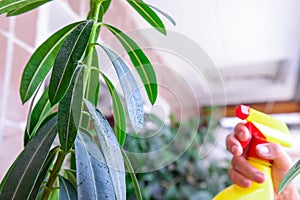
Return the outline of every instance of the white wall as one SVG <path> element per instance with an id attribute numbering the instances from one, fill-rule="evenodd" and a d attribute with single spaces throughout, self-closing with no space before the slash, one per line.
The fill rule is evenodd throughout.
<path id="1" fill-rule="evenodd" d="M 260 80 L 252 82 L 233 82 L 229 83 L 223 81 L 224 89 L 227 96 L 227 103 L 232 104 L 243 102 L 282 101 L 293 99 L 296 83 L 296 76 L 298 72 L 299 60 L 299 54 L 300 26 L 298 26 L 300 19 L 300 13 L 298 9 L 300 6 L 300 1 L 296 0 L 247 0 L 243 1 L 233 0 L 190 0 L 182 1 L 166 0 L 162 1 L 158 0 L 148 0 L 147 2 L 160 8 L 171 15 L 178 24 L 174 27 L 164 19 L 164 21 L 168 29 L 183 34 L 191 39 L 204 49 L 222 75 L 223 72 L 230 73 L 234 73 L 237 68 L 243 68 L 246 73 L 251 71 L 255 67 L 271 63 L 275 64 L 279 61 L 286 61 L 289 63 L 282 67 L 285 74 L 283 81 L 276 83 L 269 83 L 265 84 L 264 80 Z M 206 75 L 206 80 L 211 87 L 212 95 L 219 99 L 222 95 L 217 87 L 213 86 L 214 80 L 210 80 L 210 76 Z M 206 94 L 204 90 L 204 94 L 201 98 L 207 104 Z M 196 89 L 201 83 L 192 83 Z M 171 61 L 167 61 L 172 63 L 173 67 L 178 67 Z"/>

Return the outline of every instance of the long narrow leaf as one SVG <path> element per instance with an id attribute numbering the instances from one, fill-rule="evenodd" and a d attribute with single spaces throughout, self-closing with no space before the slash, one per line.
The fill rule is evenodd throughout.
<path id="1" fill-rule="evenodd" d="M 135 190 L 136 196 L 138 200 L 142 200 L 142 196 L 138 181 L 135 174 L 134 170 L 130 161 L 127 155 L 126 156 L 126 152 L 121 148 L 122 155 L 127 169 L 131 178 L 133 185 L 133 186 Z"/>
<path id="2" fill-rule="evenodd" d="M 158 8 L 152 5 L 147 4 L 149 5 L 148 6 L 157 11 L 163 15 L 165 17 L 175 26 L 176 26 L 176 22 L 170 15 Z"/>
<path id="3" fill-rule="evenodd" d="M 14 10 L 9 11 L 7 15 L 8 16 L 12 16 L 19 15 L 34 9 L 41 6 L 42 5 L 46 3 L 52 1 L 50 0 L 35 0 L 37 1 L 24 5 L 24 6 Z"/>
<path id="4" fill-rule="evenodd" d="M 68 181 L 75 187 L 73 188 L 77 188 L 76 173 L 76 171 L 69 169 L 64 169 L 64 173 L 67 180 L 68 178 Z M 74 155 L 74 159 L 75 158 L 75 154 L 72 155 Z M 75 164 L 76 166 L 76 161 Z M 75 161 L 75 159 L 73 160 Z"/>
<path id="5" fill-rule="evenodd" d="M 97 105 L 98 104 L 99 92 L 100 85 L 98 69 L 99 69 L 98 56 L 96 49 L 94 47 L 92 54 L 92 65 L 91 69 L 90 67 L 88 72 L 89 72 L 87 76 L 89 77 L 86 89 L 86 98 L 95 105 Z"/>
<path id="6" fill-rule="evenodd" d="M 85 21 L 76 27 L 68 36 L 59 51 L 54 63 L 53 70 L 51 76 L 49 88 L 49 98 L 51 103 L 54 104 L 58 102 L 63 97 L 67 90 L 70 84 L 72 76 L 78 63 L 81 59 L 83 55 L 88 44 L 89 39 L 91 31 L 93 25 L 93 21 L 89 20 L 90 21 Z"/>
<path id="7" fill-rule="evenodd" d="M 96 132 L 99 143 L 99 147 L 101 148 L 101 152 L 105 152 L 103 156 L 105 162 L 109 168 L 112 179 L 112 182 L 115 193 L 117 199 L 126 199 L 125 190 L 126 186 L 125 185 L 125 173 L 124 164 L 121 153 L 119 144 L 112 129 L 107 121 L 100 111 L 97 110 L 94 105 L 87 101 L 84 102 L 88 110 L 91 115 Z"/>
<path id="8" fill-rule="evenodd" d="M 151 63 L 144 53 L 136 43 L 128 36 L 124 33 L 118 29 L 114 27 L 107 24 L 103 24 L 103 26 L 107 27 L 117 38 L 121 43 L 127 52 L 140 77 L 143 82 L 144 85 L 150 101 L 153 105 L 155 103 L 157 96 L 157 81 L 155 73 Z"/>
<path id="9" fill-rule="evenodd" d="M 22 102 L 24 103 L 29 100 L 36 90 L 40 84 L 45 78 L 48 73 L 52 67 L 56 56 L 63 42 L 66 37 L 80 22 L 79 22 L 68 25 L 55 33 L 40 46 L 34 53 L 31 57 L 24 70 L 22 77 L 20 89 L 20 94 Z"/>
<path id="10" fill-rule="evenodd" d="M 81 114 L 80 128 L 84 128 L 88 129 L 89 125 L 90 125 L 90 121 L 91 119 L 89 113 L 83 110 Z"/>
<path id="11" fill-rule="evenodd" d="M 145 3 L 141 1 L 137 0 L 128 0 L 127 2 L 144 18 L 147 22 L 160 32 L 165 35 L 166 35 L 166 31 L 165 27 L 163 23 L 157 14 Z"/>
<path id="12" fill-rule="evenodd" d="M 86 134 L 79 132 L 75 141 L 76 168 L 77 176 L 76 174 L 77 180 L 77 184 L 78 198 L 81 199 L 97 200 L 100 199 L 115 199 L 115 195 L 114 188 L 112 185 L 112 179 L 109 168 L 107 166 L 103 161 L 103 158 L 99 158 L 102 154 L 96 144 Z"/>
<path id="13" fill-rule="evenodd" d="M 127 66 L 125 62 L 111 50 L 107 47 L 101 46 L 109 57 L 112 62 L 117 74 L 120 81 L 127 106 L 128 111 L 131 122 L 136 132 L 137 132 L 142 128 L 143 124 L 144 117 L 143 102 L 142 96 L 139 90 L 138 86 L 134 77 Z"/>
<path id="14" fill-rule="evenodd" d="M 6 182 L 14 167 L 16 162 L 17 162 L 17 161 L 19 157 L 17 157 L 8 170 L 5 175 L 2 179 L 0 186 L 0 197 L 3 190 L 3 188 Z"/>
<path id="15" fill-rule="evenodd" d="M 34 105 L 36 101 L 38 92 L 36 92 L 34 96 L 33 97 L 33 98 L 29 107 L 29 110 L 27 116 L 26 127 L 24 133 L 23 141 L 24 143 L 24 147 L 25 147 L 30 139 L 30 136 L 31 134 L 29 130 L 30 130 L 30 123 L 31 113 L 33 109 Z M 39 91 L 41 87 L 41 84 L 40 84 L 37 90 Z"/>
<path id="16" fill-rule="evenodd" d="M 56 123 L 56 115 L 51 115 L 46 121 L 36 134 L 21 153 L 15 163 L 4 185 L 0 198 L 1 200 L 12 199 L 18 200 L 21 199 L 27 199 L 34 187 L 36 180 L 36 176 L 40 172 L 47 157 L 50 148 L 53 142 L 57 132 Z"/>
<path id="17" fill-rule="evenodd" d="M 121 100 L 113 85 L 109 79 L 103 74 L 102 75 L 103 77 L 109 90 L 112 97 L 113 105 L 113 111 L 115 126 L 115 130 L 117 139 L 121 147 L 122 146 L 123 146 L 125 142 L 126 136 L 126 121 L 125 112 L 122 105 Z"/>
<path id="18" fill-rule="evenodd" d="M 24 146 L 28 145 L 27 144 L 34 135 L 46 117 L 50 115 L 52 111 L 53 107 L 53 105 L 52 107 L 48 98 L 48 87 L 47 87 L 37 103 L 36 104 L 33 109 L 29 115 L 29 117 L 26 130 L 25 129 L 24 142 Z M 32 105 L 34 102 L 35 101 L 32 101 Z"/>
<path id="19" fill-rule="evenodd" d="M 2 14 L 6 12 L 11 12 L 15 10 L 22 9 L 20 8 L 26 7 L 36 3 L 39 2 L 43 1 L 43 4 L 48 2 L 52 0 L 49 0 L 17 0 L 4 0 L 0 1 L 0 14 Z M 28 10 L 26 11 L 36 8 L 33 6 L 29 9 L 31 7 L 28 7 Z"/>
<path id="20" fill-rule="evenodd" d="M 32 191 L 28 199 L 36 199 L 37 196 L 40 189 L 42 188 L 41 185 L 44 180 L 46 175 L 49 170 L 49 168 L 53 162 L 55 157 L 59 150 L 59 146 L 54 147 L 49 153 L 45 162 L 38 176 Z"/>
<path id="21" fill-rule="evenodd" d="M 280 183 L 278 190 L 278 194 L 280 194 L 284 189 L 296 176 L 300 174 L 300 160 L 298 160 L 291 168 L 283 178 Z"/>
<path id="22" fill-rule="evenodd" d="M 59 198 L 59 188 L 54 188 L 51 192 L 49 196 L 48 200 L 58 200 Z"/>
<path id="23" fill-rule="evenodd" d="M 59 104 L 58 113 L 58 130 L 60 142 L 62 148 L 66 153 L 70 150 L 74 143 L 76 137 L 78 126 L 79 126 L 82 107 L 83 93 L 83 85 L 84 67 L 80 65 L 76 70 L 73 76 L 71 84 L 66 94 Z"/>
<path id="24" fill-rule="evenodd" d="M 61 176 L 59 176 L 60 190 L 59 199 L 62 200 L 74 200 L 78 199 L 77 194 L 77 192 L 73 185 L 65 178 Z"/>
<path id="25" fill-rule="evenodd" d="M 42 95 L 36 104 L 31 112 L 28 126 L 27 128 L 30 133 L 32 132 L 35 126 L 43 115 L 43 113 L 47 112 L 51 107 L 48 97 L 48 87 L 47 87 Z"/>

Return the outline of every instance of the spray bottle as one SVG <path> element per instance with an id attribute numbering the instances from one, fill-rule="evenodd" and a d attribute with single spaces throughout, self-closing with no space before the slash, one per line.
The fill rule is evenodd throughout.
<path id="1" fill-rule="evenodd" d="M 240 141 L 243 148 L 246 153 L 248 162 L 263 173 L 264 173 L 266 180 L 261 184 L 254 182 L 252 182 L 251 186 L 247 188 L 243 188 L 237 185 L 232 185 L 225 189 L 215 196 L 214 200 L 228 200 L 226 199 L 235 200 L 274 200 L 274 192 L 271 174 L 271 166 L 272 164 L 270 160 L 264 160 L 258 157 L 255 150 L 256 145 L 266 143 L 277 143 L 283 146 L 291 146 L 291 140 L 288 128 L 285 123 L 273 118 L 270 116 L 244 105 L 240 105 L 235 111 L 237 117 L 241 119 L 247 121 L 245 125 L 249 130 L 251 137 L 249 140 L 244 142 Z"/>

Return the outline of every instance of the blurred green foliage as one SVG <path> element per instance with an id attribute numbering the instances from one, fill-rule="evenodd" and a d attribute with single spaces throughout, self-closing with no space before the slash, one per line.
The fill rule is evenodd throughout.
<path id="1" fill-rule="evenodd" d="M 176 122 L 172 116 L 168 126 L 158 118 L 152 115 L 147 115 L 145 120 L 146 126 L 138 135 L 134 134 L 128 134 L 125 145 L 126 151 L 133 152 L 148 152 L 157 150 L 165 145 L 170 143 L 174 138 L 178 134 L 188 135 L 194 132 L 194 138 L 191 144 L 181 157 L 167 166 L 155 171 L 136 174 L 142 193 L 144 199 L 162 200 L 177 199 L 183 200 L 187 199 L 192 200 L 203 200 L 210 199 L 223 189 L 231 184 L 227 174 L 227 170 L 230 164 L 230 160 L 213 160 L 200 154 L 200 148 L 205 148 L 206 145 L 214 145 L 215 141 L 214 137 L 212 133 L 217 124 L 217 120 L 210 117 L 207 117 L 200 120 L 194 118 L 182 123 Z M 132 185 L 128 173 L 126 178 L 127 186 L 127 199 L 131 200 L 136 199 Z"/>

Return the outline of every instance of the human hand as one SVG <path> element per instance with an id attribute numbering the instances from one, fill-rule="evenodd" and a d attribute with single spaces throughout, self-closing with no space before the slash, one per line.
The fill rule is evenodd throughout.
<path id="1" fill-rule="evenodd" d="M 228 171 L 229 176 L 232 182 L 242 187 L 250 187 L 253 181 L 258 183 L 262 183 L 265 181 L 265 177 L 263 173 L 249 164 L 244 154 L 245 153 L 240 142 L 247 141 L 251 136 L 247 127 L 243 123 L 239 123 L 234 129 L 234 133 L 227 136 L 226 141 L 226 148 L 231 152 L 233 156 L 232 160 L 232 164 Z M 264 144 L 257 145 L 256 150 L 257 155 L 262 158 L 273 161 L 271 170 L 275 196 L 280 199 L 286 199 L 277 197 L 278 186 L 283 177 L 292 165 L 291 159 L 286 152 L 282 149 L 280 145 L 272 143 L 266 143 Z M 292 191 L 293 195 L 297 195 L 297 200 L 299 197 L 296 190 L 294 185 L 290 184 L 285 190 L 282 194 L 283 195 Z M 291 199 L 296 199 L 295 196 Z"/>

